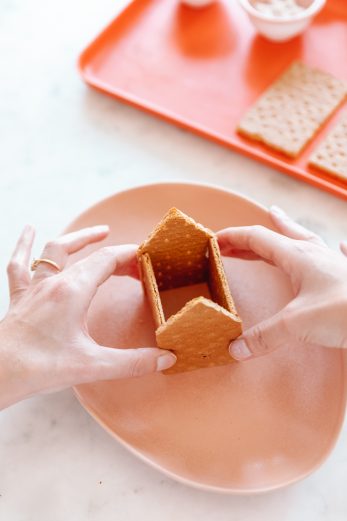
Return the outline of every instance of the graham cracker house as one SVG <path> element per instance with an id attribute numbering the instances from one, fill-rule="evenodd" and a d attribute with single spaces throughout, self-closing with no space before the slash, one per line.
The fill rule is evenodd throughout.
<path id="1" fill-rule="evenodd" d="M 176 208 L 171 208 L 138 250 L 138 256 L 143 284 L 156 326 L 156 339 L 158 347 L 173 351 L 177 357 L 177 364 L 163 372 L 168 374 L 233 363 L 228 351 L 229 342 L 242 333 L 242 323 L 237 313 L 226 278 L 216 237 L 210 230 L 199 224 Z M 176 288 L 183 288 L 192 285 L 198 290 L 205 284 L 209 297 L 198 295 L 184 304 L 182 308 L 170 316 L 166 316 L 162 301 L 167 292 Z"/>

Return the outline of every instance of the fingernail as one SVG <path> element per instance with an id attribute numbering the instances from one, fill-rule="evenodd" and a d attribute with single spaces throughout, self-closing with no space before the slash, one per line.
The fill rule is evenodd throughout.
<path id="1" fill-rule="evenodd" d="M 287 216 L 286 212 L 281 208 L 275 205 L 273 205 L 270 207 L 270 211 L 281 216 Z"/>
<path id="2" fill-rule="evenodd" d="M 175 355 L 171 353 L 167 353 L 167 354 L 160 356 L 157 360 L 157 371 L 161 371 L 167 369 L 176 363 L 177 359 Z"/>
<path id="3" fill-rule="evenodd" d="M 243 360 L 249 358 L 252 354 L 247 345 L 245 341 L 241 339 L 239 339 L 231 343 L 229 347 L 229 351 L 232 357 L 237 360 Z"/>

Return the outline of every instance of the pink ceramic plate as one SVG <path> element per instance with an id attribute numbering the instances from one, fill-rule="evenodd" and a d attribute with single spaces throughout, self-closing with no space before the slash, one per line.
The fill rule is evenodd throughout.
<path id="1" fill-rule="evenodd" d="M 346 398 L 344 354 L 339 350 L 294 345 L 259 359 L 225 367 L 169 376 L 158 374 L 136 379 L 104 382 L 79 386 L 76 393 L 81 403 L 98 422 L 119 441 L 142 459 L 176 479 L 201 488 L 232 493 L 262 492 L 289 484 L 307 475 L 323 462 L 335 443 L 343 420 Z M 272 227 L 265 208 L 237 194 L 209 186 L 179 183 L 166 183 L 140 187 L 116 194 L 86 211 L 69 226 L 69 230 L 106 222 L 111 228 L 109 243 L 141 242 L 170 206 L 176 206 L 213 230 L 232 225 L 260 224 Z M 140 283 L 129 278 L 114 277 L 101 287 L 91 308 L 89 322 L 91 333 L 96 340 L 105 345 L 126 347 L 155 345 L 154 327 Z M 245 327 L 265 318 L 279 309 L 290 299 L 291 291 L 287 280 L 278 270 L 263 263 L 226 259 L 225 264 L 230 286 Z"/>

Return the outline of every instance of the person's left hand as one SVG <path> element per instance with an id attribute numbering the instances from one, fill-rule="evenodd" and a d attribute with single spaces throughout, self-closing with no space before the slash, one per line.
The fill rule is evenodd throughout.
<path id="1" fill-rule="evenodd" d="M 79 384 L 94 381 L 138 376 L 168 368 L 175 363 L 176 358 L 172 353 L 156 348 L 118 349 L 99 345 L 89 336 L 86 317 L 88 309 L 98 287 L 112 275 L 126 275 L 137 277 L 136 245 L 124 245 L 103 247 L 64 270 L 68 256 L 90 244 L 104 239 L 108 233 L 108 226 L 96 226 L 65 235 L 47 244 L 41 256 L 55 262 L 63 271 L 59 272 L 47 263 L 39 264 L 32 279 L 28 270 L 35 230 L 29 226 L 24 229 L 8 267 L 10 298 L 9 311 L 0 324 L 0 409 L 33 394 L 53 391 Z"/>

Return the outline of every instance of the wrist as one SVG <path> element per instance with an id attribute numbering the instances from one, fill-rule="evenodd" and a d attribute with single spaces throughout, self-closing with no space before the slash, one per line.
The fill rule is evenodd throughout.
<path id="1" fill-rule="evenodd" d="M 31 394 L 27 386 L 29 370 L 23 356 L 23 345 L 21 339 L 21 326 L 14 321 L 5 318 L 0 324 L 0 410 L 26 398 Z"/>

